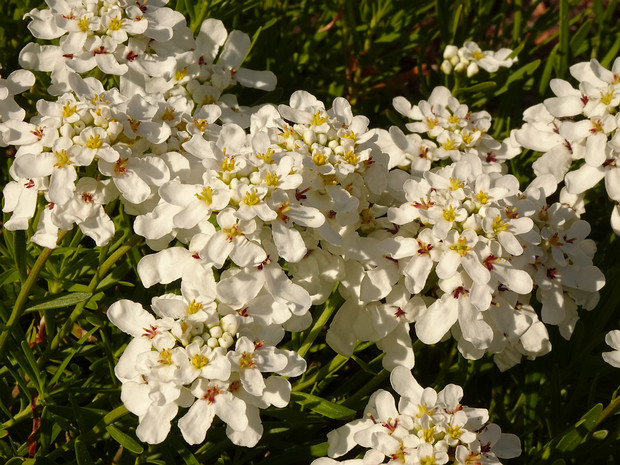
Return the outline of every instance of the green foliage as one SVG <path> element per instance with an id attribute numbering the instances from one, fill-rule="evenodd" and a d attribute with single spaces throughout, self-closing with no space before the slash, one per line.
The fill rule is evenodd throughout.
<path id="1" fill-rule="evenodd" d="M 341 299 L 337 293 L 314 316 L 314 326 L 290 339 L 287 348 L 300 350 L 312 363 L 304 375 L 293 381 L 292 403 L 285 409 L 268 408 L 262 415 L 266 434 L 254 449 L 233 448 L 221 427 L 210 430 L 206 444 L 186 447 L 175 427 L 164 444 L 147 446 L 135 439 L 136 418 L 120 405 L 119 384 L 112 371 L 129 338 L 109 323 L 105 314 L 108 305 L 122 297 L 147 304 L 162 288 L 146 290 L 137 284 L 136 261 L 149 250 L 132 235 L 130 221 L 118 210 L 115 237 L 107 247 L 97 248 L 78 231 L 68 233 L 53 252 L 27 242 L 34 230 L 13 232 L 2 229 L 0 246 L 0 459 L 9 464 L 52 464 L 301 464 L 326 454 L 326 433 L 348 420 L 361 417 L 369 395 L 389 378 L 381 366 L 381 355 L 373 344 L 360 344 L 350 359 L 334 354 L 324 341 L 325 327 Z M 171 0 L 170 6 L 184 13 L 195 31 L 206 17 L 222 18 L 228 30 L 241 29 L 254 37 L 247 67 L 273 70 L 278 77 L 278 89 L 268 96 L 244 89 L 240 97 L 243 101 L 283 103 L 294 90 L 306 89 L 328 103 L 340 95 L 350 100 L 355 113 L 367 115 L 375 127 L 404 123 L 391 107 L 392 97 L 402 95 L 413 101 L 427 97 L 436 85 L 448 85 L 473 110 L 485 109 L 493 115 L 495 137 L 504 137 L 520 122 L 523 109 L 549 96 L 549 81 L 554 78 L 568 79 L 570 65 L 595 57 L 607 67 L 620 52 L 620 30 L 617 0 L 561 0 L 551 5 L 540 1 L 412 0 L 215 0 L 209 1 Z M 619 275 L 620 244 L 607 228 L 609 211 L 600 191 L 589 198 L 588 221 L 602 226 L 592 232 L 601 252 L 597 258 L 609 282 L 595 311 L 583 315 L 570 342 L 552 333 L 553 352 L 501 374 L 489 358 L 476 361 L 462 360 L 451 341 L 421 351 L 417 343 L 414 373 L 422 385 L 441 386 L 451 382 L 463 385 L 468 406 L 490 407 L 491 419 L 521 438 L 524 454 L 512 463 L 589 464 L 612 463 L 620 454 L 620 404 L 618 374 L 601 359 L 605 331 L 620 327 L 618 291 L 614 287 Z M 483 72 L 470 80 L 437 71 L 445 45 L 474 40 L 487 49 L 513 48 L 520 59 L 512 70 L 502 70 L 490 78 Z M 29 38 L 23 15 L 43 2 L 31 0 L 3 0 L 0 4 L 0 56 L 5 74 L 18 68 L 17 55 Z M 523 157 L 513 162 L 513 172 L 521 180 L 531 179 L 531 158 Z M 10 161 L 2 164 L 3 183 L 7 182 Z"/>

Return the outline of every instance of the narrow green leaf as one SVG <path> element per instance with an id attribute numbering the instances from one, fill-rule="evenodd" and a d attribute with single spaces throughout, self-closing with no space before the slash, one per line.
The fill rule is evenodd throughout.
<path id="1" fill-rule="evenodd" d="M 27 252 L 25 231 L 21 230 L 14 231 L 14 258 L 18 273 L 19 273 L 21 284 L 25 283 L 27 276 Z"/>
<path id="2" fill-rule="evenodd" d="M 27 371 L 32 380 L 36 382 L 38 391 L 41 394 L 43 394 L 43 384 L 41 376 L 41 372 L 38 367 L 35 359 L 32 350 L 29 345 L 25 340 L 22 340 L 20 346 L 21 344 L 22 351 L 28 364 L 28 368 L 22 364 L 21 367 Z"/>
<path id="3" fill-rule="evenodd" d="M 20 278 L 18 271 L 14 270 L 7 270 L 7 271 L 0 274 L 0 286 L 18 281 Z"/>
<path id="4" fill-rule="evenodd" d="M 100 328 L 95 327 L 90 330 L 84 335 L 75 343 L 70 351 L 69 355 L 64 359 L 58 368 L 56 372 L 48 384 L 48 389 L 52 388 L 57 382 L 64 372 L 67 366 L 74 356 L 77 355 L 83 346 L 84 342 L 90 338 L 94 332 L 95 332 Z"/>
<path id="5" fill-rule="evenodd" d="M 563 452 L 569 452 L 575 449 L 583 442 L 585 435 L 581 434 L 576 428 L 572 428 L 566 432 L 559 441 L 556 447 L 557 450 Z"/>
<path id="6" fill-rule="evenodd" d="M 350 418 L 356 414 L 356 411 L 341 405 L 313 395 L 301 392 L 291 392 L 291 400 L 300 405 L 328 418 L 340 420 Z"/>
<path id="7" fill-rule="evenodd" d="M 496 88 L 497 84 L 492 81 L 487 81 L 480 83 L 476 84 L 469 87 L 457 89 L 454 93 L 455 95 L 470 94 L 482 92 L 488 92 Z"/>
<path id="8" fill-rule="evenodd" d="M 33 305 L 27 307 L 25 311 L 28 312 L 71 307 L 88 299 L 92 294 L 88 292 L 75 292 L 69 293 L 56 294 L 47 298 L 39 300 Z"/>
<path id="9" fill-rule="evenodd" d="M 538 91 L 540 96 L 544 96 L 546 92 L 554 69 L 558 60 L 557 55 L 559 48 L 559 44 L 556 44 L 550 53 L 546 60 L 542 75 L 540 79 Z"/>
<path id="10" fill-rule="evenodd" d="M 582 416 L 580 420 L 576 425 L 577 426 L 583 425 L 588 431 L 591 431 L 598 419 L 600 415 L 604 408 L 602 403 L 598 403 L 584 415 Z"/>
<path id="11" fill-rule="evenodd" d="M 28 387 L 27 383 L 20 373 L 7 363 L 5 363 L 4 367 L 11 375 L 20 388 L 20 395 L 25 394 L 27 398 L 29 403 L 32 403 L 32 397 L 30 393 L 30 389 Z M 20 364 L 20 360 L 16 360 L 17 363 Z M 20 352 L 15 351 L 16 355 Z M 16 359 L 19 358 L 13 354 Z"/>
<path id="12" fill-rule="evenodd" d="M 94 465 L 94 463 L 88 452 L 87 447 L 83 444 L 79 438 L 74 441 L 74 447 L 77 463 L 79 465 Z"/>
<path id="13" fill-rule="evenodd" d="M 459 24 L 460 18 L 463 8 L 463 4 L 459 4 L 459 5 L 454 14 L 453 19 L 451 30 L 450 40 L 450 44 L 454 44 L 458 28 L 459 28 Z"/>
<path id="14" fill-rule="evenodd" d="M 600 61 L 601 65 L 608 68 L 617 55 L 620 50 L 620 34 L 618 34 L 615 41 L 603 58 Z"/>
<path id="15" fill-rule="evenodd" d="M 532 75 L 541 63 L 541 60 L 535 60 L 514 71 L 510 75 L 507 79 L 505 84 L 501 88 L 495 92 L 495 95 L 499 95 L 507 91 L 511 83 L 516 82 L 522 83 L 526 76 Z"/>
<path id="16" fill-rule="evenodd" d="M 615 18 L 617 14 L 618 0 L 610 0 L 605 11 L 605 23 L 609 22 Z"/>
<path id="17" fill-rule="evenodd" d="M 581 26 L 574 34 L 570 40 L 569 45 L 573 56 L 580 55 L 590 49 L 590 45 L 587 38 L 592 26 L 592 21 L 587 19 Z"/>
<path id="18" fill-rule="evenodd" d="M 34 459 L 25 459 L 21 457 L 15 457 L 13 458 L 8 460 L 5 465 L 32 465 L 36 462 L 35 461 Z"/>
<path id="19" fill-rule="evenodd" d="M 327 456 L 328 446 L 328 442 L 324 442 L 322 443 L 310 446 L 310 453 L 312 457 L 323 457 Z"/>
<path id="20" fill-rule="evenodd" d="M 120 265 L 112 270 L 112 272 L 107 275 L 100 281 L 95 290 L 97 291 L 101 291 L 114 285 L 120 281 L 130 271 L 131 267 L 130 262 L 125 262 Z"/>
<path id="21" fill-rule="evenodd" d="M 181 443 L 175 443 L 176 449 L 179 455 L 182 458 L 186 465 L 201 465 L 192 452 L 188 449 Z"/>
<path id="22" fill-rule="evenodd" d="M 569 0 L 560 0 L 560 11 L 559 46 L 560 44 L 559 54 L 560 58 L 559 77 L 564 77 L 568 67 L 569 42 L 570 36 L 569 24 L 570 20 L 570 9 Z"/>
<path id="23" fill-rule="evenodd" d="M 107 425 L 106 429 L 112 438 L 115 440 L 126 449 L 136 454 L 141 454 L 144 450 L 142 446 L 136 441 L 131 437 L 117 428 L 112 425 Z"/>

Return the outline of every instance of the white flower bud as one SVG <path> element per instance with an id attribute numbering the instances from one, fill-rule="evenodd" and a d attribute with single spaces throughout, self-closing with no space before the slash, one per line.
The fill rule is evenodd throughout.
<path id="1" fill-rule="evenodd" d="M 467 68 L 467 63 L 462 61 L 461 60 L 454 68 L 455 72 L 464 72 Z"/>
<path id="2" fill-rule="evenodd" d="M 228 333 L 224 333 L 221 338 L 218 339 L 219 345 L 222 347 L 227 348 L 233 345 L 234 341 L 232 336 Z"/>
<path id="3" fill-rule="evenodd" d="M 445 73 L 446 74 L 450 74 L 452 70 L 452 66 L 450 62 L 448 60 L 444 60 L 441 65 L 440 67 L 441 71 Z"/>
<path id="4" fill-rule="evenodd" d="M 227 333 L 236 334 L 238 330 L 239 325 L 239 321 L 235 314 L 228 314 L 223 317 L 220 322 L 221 329 Z"/>
<path id="5" fill-rule="evenodd" d="M 467 66 L 467 75 L 468 77 L 472 77 L 473 76 L 479 72 L 479 68 L 477 64 L 474 61 Z"/>
<path id="6" fill-rule="evenodd" d="M 444 51 L 443 56 L 443 58 L 448 59 L 450 59 L 458 55 L 458 49 L 459 48 L 454 45 L 448 45 Z"/>
<path id="7" fill-rule="evenodd" d="M 214 338 L 219 338 L 222 336 L 223 332 L 221 327 L 219 326 L 214 326 L 214 327 L 210 329 L 210 335 Z"/>
<path id="8" fill-rule="evenodd" d="M 316 142 L 316 135 L 314 131 L 310 129 L 306 129 L 303 134 L 303 139 L 306 144 L 310 145 Z"/>

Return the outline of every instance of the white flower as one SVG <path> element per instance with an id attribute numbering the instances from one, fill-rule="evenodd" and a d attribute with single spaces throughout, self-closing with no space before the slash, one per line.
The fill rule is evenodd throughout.
<path id="1" fill-rule="evenodd" d="M 207 432 L 210 427 L 214 417 L 217 416 L 235 431 L 244 431 L 248 425 L 248 419 L 246 413 L 246 406 L 244 402 L 236 397 L 228 390 L 230 384 L 220 381 L 210 381 L 204 378 L 198 378 L 192 385 L 191 392 L 197 399 L 186 414 L 178 420 L 178 425 L 185 440 L 190 444 L 196 444 L 204 441 Z"/>
<path id="2" fill-rule="evenodd" d="M 601 355 L 606 362 L 615 367 L 620 368 L 620 330 L 613 330 L 606 334 L 605 338 L 605 342 L 614 350 L 609 352 L 605 352 Z"/>

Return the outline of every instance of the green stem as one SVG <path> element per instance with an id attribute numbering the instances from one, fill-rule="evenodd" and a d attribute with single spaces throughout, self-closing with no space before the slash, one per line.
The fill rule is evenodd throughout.
<path id="1" fill-rule="evenodd" d="M 20 291 L 16 300 L 11 314 L 4 330 L 0 335 L 0 354 L 4 354 L 4 347 L 9 336 L 12 332 L 19 319 L 23 315 L 25 305 L 31 290 L 35 283 L 47 260 L 52 253 L 54 249 L 44 248 L 36 261 Z M 60 231 L 58 235 L 57 244 L 61 241 L 69 231 Z"/>
<path id="2" fill-rule="evenodd" d="M 297 353 L 302 357 L 304 357 L 311 347 L 317 337 L 320 333 L 332 314 L 339 305 L 342 299 L 334 290 L 329 298 L 323 305 L 323 310 L 315 322 L 307 337 L 306 337 Z"/>
<path id="3" fill-rule="evenodd" d="M 126 245 L 120 247 L 105 260 L 101 266 L 97 270 L 88 287 L 88 292 L 94 293 L 98 285 L 114 264 L 141 241 L 142 237 L 134 235 Z M 53 339 L 45 353 L 48 354 L 54 352 L 58 347 L 61 341 L 71 330 L 75 321 L 79 318 L 85 307 L 89 299 L 77 304 L 75 308 L 60 330 Z M 39 361 L 40 367 L 44 364 L 47 357 L 42 357 Z"/>
<path id="4" fill-rule="evenodd" d="M 331 361 L 329 364 L 324 366 L 318 370 L 310 378 L 301 380 L 294 383 L 292 387 L 292 391 L 301 391 L 308 387 L 313 385 L 319 381 L 324 380 L 333 374 L 346 364 L 349 358 L 337 354 Z"/>
<path id="5" fill-rule="evenodd" d="M 25 408 L 8 420 L 0 425 L 0 431 L 5 430 L 9 428 L 20 421 L 30 417 L 32 413 L 32 408 L 29 403 Z"/>
<path id="6" fill-rule="evenodd" d="M 596 430 L 601 423 L 609 416 L 620 411 L 620 395 L 613 400 L 612 400 L 608 406 L 602 411 L 593 428 L 592 427 L 592 431 Z"/>

